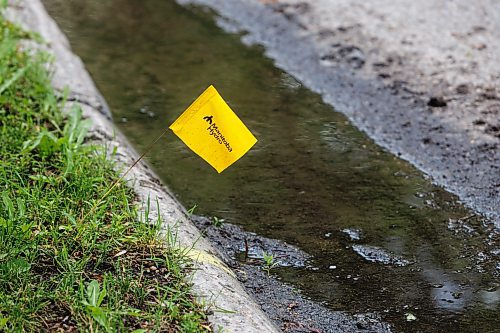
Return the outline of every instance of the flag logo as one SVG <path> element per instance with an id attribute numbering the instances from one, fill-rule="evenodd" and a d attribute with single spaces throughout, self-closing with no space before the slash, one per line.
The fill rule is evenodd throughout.
<path id="1" fill-rule="evenodd" d="M 209 124 L 212 124 L 212 120 L 213 116 L 206 116 L 202 119 L 206 120 Z"/>
<path id="2" fill-rule="evenodd" d="M 231 109 L 213 86 L 210 86 L 199 96 L 169 128 L 192 150 L 206 161 L 220 173 L 243 156 L 243 155 L 258 141 L 238 117 Z"/>

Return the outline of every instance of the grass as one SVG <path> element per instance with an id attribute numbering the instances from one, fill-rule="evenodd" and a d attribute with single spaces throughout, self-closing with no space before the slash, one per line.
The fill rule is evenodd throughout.
<path id="1" fill-rule="evenodd" d="M 43 53 L 25 52 L 19 46 L 20 40 L 35 37 L 22 31 L 7 21 L 0 15 L 0 331 L 29 332 L 35 331 L 140 332 L 210 332 L 205 308 L 194 300 L 186 279 L 190 265 L 183 253 L 157 238 L 157 227 L 138 221 L 132 190 L 122 184 L 109 194 L 102 204 L 83 221 L 83 217 L 117 178 L 103 148 L 85 143 L 85 137 L 88 121 L 82 120 L 80 110 L 74 107 L 68 115 L 61 114 L 62 102 L 52 90 L 46 67 L 49 57 Z"/>

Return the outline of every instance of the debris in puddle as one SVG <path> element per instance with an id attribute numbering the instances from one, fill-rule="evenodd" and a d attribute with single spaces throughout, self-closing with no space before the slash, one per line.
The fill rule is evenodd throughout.
<path id="1" fill-rule="evenodd" d="M 414 314 L 410 313 L 405 313 L 405 317 L 406 321 L 411 322 L 411 321 L 415 321 L 417 318 Z"/>
<path id="2" fill-rule="evenodd" d="M 498 289 L 494 286 L 491 286 L 487 288 L 486 291 L 489 292 L 496 292 L 497 290 Z"/>
<path id="3" fill-rule="evenodd" d="M 342 232 L 349 236 L 351 240 L 356 241 L 357 241 L 361 240 L 362 236 L 361 230 L 352 228 L 346 228 L 342 230 Z"/>
<path id="4" fill-rule="evenodd" d="M 356 326 L 358 330 L 363 330 L 372 331 L 374 327 L 377 324 L 378 318 L 376 315 L 372 314 L 358 314 L 353 316 L 356 318 Z"/>
<path id="5" fill-rule="evenodd" d="M 352 249 L 359 255 L 366 260 L 372 262 L 376 262 L 384 264 L 390 264 L 398 266 L 405 266 L 414 263 L 410 261 L 399 256 L 393 254 L 383 249 L 373 246 L 365 245 L 361 245 L 355 244 L 357 245 L 352 245 Z"/>
<path id="6" fill-rule="evenodd" d="M 399 177 L 408 178 L 408 176 L 405 172 L 401 171 L 398 171 L 393 174 L 395 177 Z"/>
<path id="7" fill-rule="evenodd" d="M 476 233 L 473 227 L 467 224 L 466 221 L 468 219 L 452 219 L 450 218 L 448 222 L 448 229 L 456 234 L 461 233 L 468 235 L 472 235 Z"/>

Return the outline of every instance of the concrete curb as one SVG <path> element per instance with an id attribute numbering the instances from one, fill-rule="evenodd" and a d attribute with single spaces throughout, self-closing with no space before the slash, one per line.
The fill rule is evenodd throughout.
<path id="1" fill-rule="evenodd" d="M 144 163 L 140 163 L 129 173 L 128 180 L 140 199 L 140 202 L 145 203 L 150 200 L 149 218 L 153 221 L 161 216 L 164 230 L 174 230 L 178 246 L 185 248 L 192 248 L 191 255 L 196 261 L 196 268 L 191 277 L 194 293 L 214 310 L 209 319 L 216 330 L 222 327 L 224 331 L 235 332 L 279 332 L 279 330 L 262 311 L 253 299 L 249 296 L 230 270 L 219 258 L 217 251 L 203 238 L 187 216 L 186 211 L 160 181 L 153 171 Z M 58 90 L 63 90 L 66 86 L 70 91 L 68 107 L 76 103 L 82 108 L 85 117 L 92 119 L 93 125 L 88 135 L 97 143 L 105 145 L 111 149 L 116 148 L 116 156 L 117 166 L 124 169 L 131 165 L 138 156 L 126 139 L 109 121 L 110 113 L 106 103 L 98 91 L 79 57 L 72 53 L 67 39 L 47 13 L 39 0 L 21 0 L 8 7 L 6 14 L 9 19 L 25 28 L 39 33 L 48 44 L 42 48 L 55 56 L 53 86 Z M 34 46 L 31 42 L 30 47 Z"/>

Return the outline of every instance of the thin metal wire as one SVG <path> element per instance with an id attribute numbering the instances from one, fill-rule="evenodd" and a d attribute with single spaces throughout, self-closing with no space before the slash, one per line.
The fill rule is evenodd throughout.
<path id="1" fill-rule="evenodd" d="M 163 137 L 168 130 L 169 129 L 164 129 L 160 135 L 155 139 L 154 139 L 140 156 L 126 171 L 119 179 L 115 180 L 108 190 L 105 193 L 94 205 L 91 210 L 84 215 L 80 222 L 83 222 L 102 202 L 116 186 L 118 183 L 122 181 L 135 165 L 137 165 L 142 159 L 152 148 L 157 141 L 162 137 Z"/>

